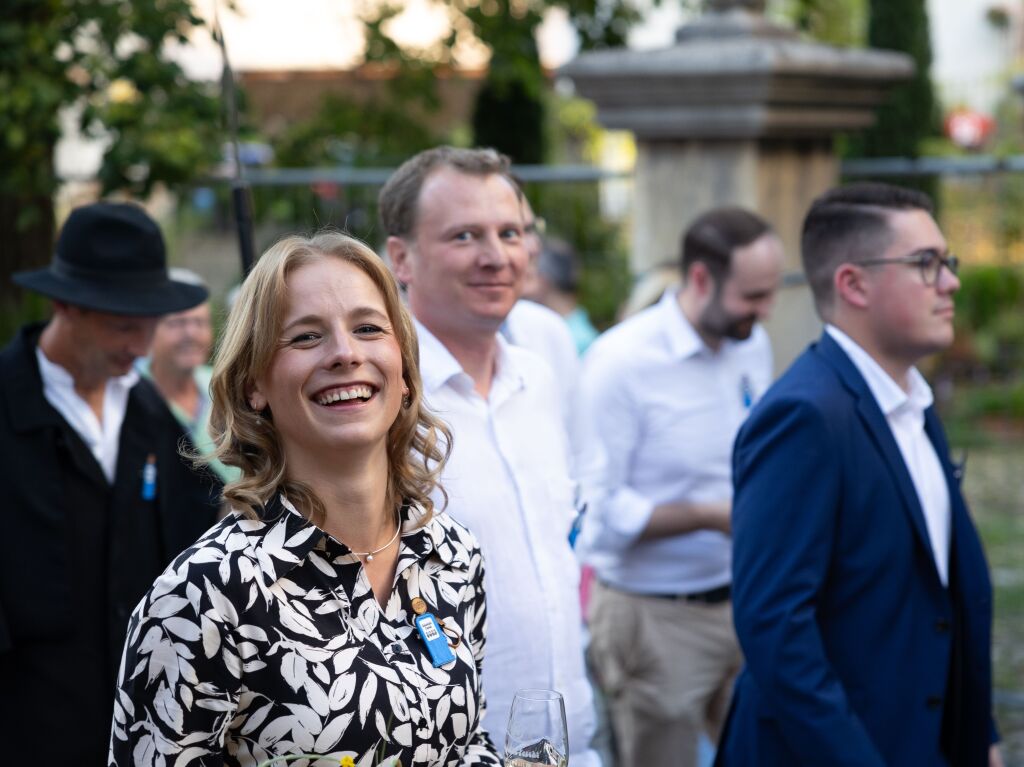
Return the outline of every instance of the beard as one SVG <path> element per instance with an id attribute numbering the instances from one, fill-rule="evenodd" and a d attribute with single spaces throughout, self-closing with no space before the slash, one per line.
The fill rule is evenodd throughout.
<path id="1" fill-rule="evenodd" d="M 719 339 L 745 340 L 750 337 L 757 321 L 757 314 L 747 314 L 739 315 L 728 312 L 722 305 L 717 295 L 698 318 L 698 328 L 705 335 Z"/>

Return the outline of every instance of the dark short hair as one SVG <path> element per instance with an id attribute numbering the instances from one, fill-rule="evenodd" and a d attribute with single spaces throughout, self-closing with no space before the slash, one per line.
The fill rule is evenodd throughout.
<path id="1" fill-rule="evenodd" d="M 892 213 L 898 211 L 921 210 L 931 214 L 934 209 L 931 199 L 923 192 L 882 183 L 863 182 L 831 188 L 813 202 L 804 220 L 801 241 L 801 253 L 804 271 L 811 289 L 817 311 L 822 318 L 827 318 L 831 312 L 834 299 L 833 280 L 836 269 L 843 263 L 855 263 L 876 257 L 889 246 L 892 235 L 889 218 Z"/>
<path id="2" fill-rule="evenodd" d="M 691 266 L 698 262 L 704 263 L 715 280 L 720 284 L 730 274 L 732 254 L 736 249 L 750 244 L 772 230 L 771 226 L 762 218 L 754 213 L 740 207 L 723 207 L 710 210 L 698 216 L 684 233 L 681 242 L 681 268 L 684 281 Z"/>
<path id="3" fill-rule="evenodd" d="M 405 237 L 414 231 L 417 223 L 418 200 L 423 183 L 432 172 L 443 167 L 449 167 L 469 175 L 486 176 L 497 174 L 507 177 L 521 199 L 520 187 L 511 179 L 509 158 L 493 149 L 487 148 L 470 149 L 447 146 L 439 146 L 418 153 L 405 162 L 392 174 L 379 193 L 378 201 L 379 217 L 384 233 L 388 236 Z"/>
<path id="4" fill-rule="evenodd" d="M 579 261 L 575 250 L 568 242 L 555 238 L 545 238 L 542 243 L 542 249 L 537 262 L 537 271 L 544 277 L 559 291 L 567 293 L 573 293 L 577 290 L 579 283 Z"/>

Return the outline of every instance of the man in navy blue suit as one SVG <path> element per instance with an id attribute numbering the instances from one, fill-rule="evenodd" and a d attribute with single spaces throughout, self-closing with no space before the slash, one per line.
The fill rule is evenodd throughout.
<path id="1" fill-rule="evenodd" d="M 915 364 L 952 343 L 957 262 L 932 216 L 930 199 L 920 193 L 880 184 L 859 184 L 833 189 L 814 202 L 803 224 L 803 264 L 825 332 L 765 395 L 740 432 L 734 448 L 733 565 L 734 621 L 747 664 L 739 679 L 716 764 L 721 766 L 992 767 L 1002 764 L 991 710 L 991 586 L 983 550 L 959 489 L 960 478 L 932 403 L 931 391 Z"/>

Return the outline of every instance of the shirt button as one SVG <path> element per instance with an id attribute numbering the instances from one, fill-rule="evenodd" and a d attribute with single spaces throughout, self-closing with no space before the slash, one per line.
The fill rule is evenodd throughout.
<path id="1" fill-rule="evenodd" d="M 935 628 L 937 632 L 941 634 L 948 633 L 950 629 L 950 622 L 943 618 L 939 618 L 935 623 Z"/>
<path id="2" fill-rule="evenodd" d="M 940 696 L 933 695 L 928 697 L 926 701 L 926 705 L 929 710 L 935 710 L 941 707 L 943 701 Z"/>

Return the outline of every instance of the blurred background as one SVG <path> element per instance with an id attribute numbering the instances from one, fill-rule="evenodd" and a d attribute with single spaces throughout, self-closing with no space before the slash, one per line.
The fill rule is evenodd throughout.
<path id="1" fill-rule="evenodd" d="M 614 323 L 630 293 L 650 275 L 631 254 L 637 145 L 632 133 L 602 129 L 595 104 L 580 97 L 559 69 L 583 52 L 620 47 L 651 51 L 673 45 L 677 28 L 709 10 L 697 0 L 292 0 L 157 0 L 7 0 L 0 27 L 0 329 L 4 343 L 24 320 L 46 316 L 46 304 L 14 290 L 9 273 L 49 263 L 55 232 L 70 207 L 105 196 L 141 200 L 163 224 L 172 262 L 205 276 L 219 311 L 242 272 L 230 189 L 241 181 L 249 188 L 257 254 L 282 234 L 330 225 L 345 229 L 378 247 L 375 195 L 390 170 L 412 153 L 438 143 L 495 146 L 512 157 L 547 231 L 575 245 L 582 263 L 579 299 L 599 329 Z M 891 90 L 872 129 L 834 138 L 842 176 L 910 183 L 934 194 L 941 226 L 964 264 L 957 316 L 958 342 L 928 369 L 958 456 L 967 457 L 966 489 L 988 549 L 996 586 L 996 682 L 1008 764 L 1024 764 L 1024 338 L 1024 3 L 1019 0 L 768 0 L 762 13 L 808 39 L 843 48 L 880 48 L 907 52 L 918 66 L 914 77 Z M 674 261 L 674 252 L 646 254 L 644 264 Z"/>

